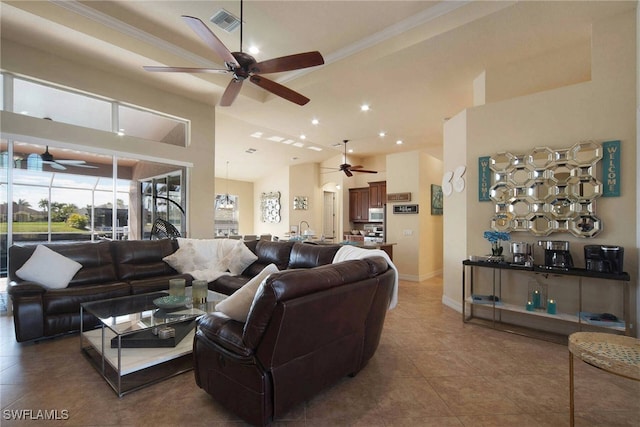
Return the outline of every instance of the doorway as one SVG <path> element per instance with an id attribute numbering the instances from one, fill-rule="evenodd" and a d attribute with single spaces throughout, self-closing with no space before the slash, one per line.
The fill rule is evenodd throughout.
<path id="1" fill-rule="evenodd" d="M 335 239 L 336 233 L 336 219 L 335 196 L 335 192 L 324 191 L 323 196 L 323 220 L 322 233 L 326 239 Z"/>

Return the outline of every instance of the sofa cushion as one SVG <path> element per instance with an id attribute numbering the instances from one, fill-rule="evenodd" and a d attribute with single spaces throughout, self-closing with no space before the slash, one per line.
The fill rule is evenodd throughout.
<path id="1" fill-rule="evenodd" d="M 118 275 L 121 280 L 138 280 L 158 276 L 165 276 L 178 274 L 173 268 L 163 261 L 163 258 L 178 250 L 177 242 L 171 239 L 161 239 L 159 240 L 139 240 L 117 241 L 111 242 L 114 256 L 114 260 L 117 267 Z"/>
<path id="2" fill-rule="evenodd" d="M 318 245 L 306 243 L 296 242 L 293 246 L 291 250 L 288 267 L 289 269 L 306 268 L 311 268 L 332 263 L 335 255 L 341 246 L 339 245 Z"/>
<path id="3" fill-rule="evenodd" d="M 257 275 L 250 280 L 243 286 L 229 297 L 223 300 L 216 305 L 216 309 L 233 319 L 245 323 L 257 290 L 261 283 L 273 273 L 279 272 L 275 264 L 270 264 Z"/>
<path id="4" fill-rule="evenodd" d="M 248 266 L 258 259 L 258 256 L 253 253 L 244 243 L 243 241 L 239 241 L 228 256 L 229 258 L 229 262 L 228 269 L 230 273 L 234 275 L 238 275 L 242 273 Z"/>
<path id="5" fill-rule="evenodd" d="M 276 265 L 280 271 L 288 268 L 289 258 L 294 242 L 286 242 L 266 241 L 260 240 L 256 242 L 255 253 L 259 258 L 241 274 L 250 277 L 252 277 L 256 275 L 268 265 L 272 263 Z"/>
<path id="6" fill-rule="evenodd" d="M 50 290 L 43 295 L 42 299 L 45 316 L 60 314 L 79 314 L 80 304 L 86 302 L 125 296 L 130 295 L 130 288 L 128 284 L 124 282 L 117 282 L 104 284 L 70 287 L 59 289 Z"/>
<path id="7" fill-rule="evenodd" d="M 163 258 L 163 261 L 167 263 L 179 273 L 186 273 L 192 271 L 203 269 L 206 264 L 206 259 L 197 252 L 193 243 L 189 241 L 179 241 L 179 248 L 173 253 Z"/>
<path id="8" fill-rule="evenodd" d="M 118 281 L 116 270 L 111 252 L 111 242 L 107 241 L 101 241 L 99 242 L 61 243 L 51 243 L 43 245 L 56 252 L 79 263 L 83 266 L 75 275 L 69 283 L 70 287 L 77 286 L 92 285 L 98 283 L 108 283 Z M 37 245 L 12 245 L 9 249 L 9 276 L 11 280 L 20 281 L 16 274 L 17 270 L 26 262 L 36 249 Z"/>
<path id="9" fill-rule="evenodd" d="M 57 289 L 66 288 L 73 277 L 82 267 L 81 264 L 54 251 L 43 245 L 37 245 L 32 255 L 22 267 L 16 271 L 16 275 L 22 279 L 38 283 L 50 289 Z"/>
<path id="10" fill-rule="evenodd" d="M 213 291 L 225 294 L 226 295 L 231 295 L 238 290 L 248 282 L 252 278 L 244 275 L 235 276 L 229 275 L 223 275 L 218 278 L 209 284 L 209 288 Z"/>

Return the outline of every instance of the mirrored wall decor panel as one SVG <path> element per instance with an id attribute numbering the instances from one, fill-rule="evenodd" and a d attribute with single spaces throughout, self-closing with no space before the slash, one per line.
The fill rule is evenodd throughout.
<path id="1" fill-rule="evenodd" d="M 595 177 L 596 164 L 602 159 L 602 145 L 592 141 L 578 143 L 567 149 L 554 149 L 547 147 L 537 147 L 525 154 L 517 154 L 506 152 L 495 153 L 490 159 L 492 182 L 490 197 L 495 204 L 495 213 L 491 220 L 492 228 L 499 231 L 528 231 L 536 236 L 547 236 L 556 232 L 565 232 L 580 237 L 594 237 L 602 230 L 603 226 L 595 211 L 595 200 L 602 195 L 603 189 L 602 183 Z"/>

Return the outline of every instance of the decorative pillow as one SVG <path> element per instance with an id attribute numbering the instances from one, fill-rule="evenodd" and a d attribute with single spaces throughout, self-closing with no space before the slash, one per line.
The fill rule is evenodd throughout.
<path id="1" fill-rule="evenodd" d="M 198 254 L 192 242 L 184 241 L 179 243 L 179 248 L 173 253 L 163 258 L 164 261 L 177 271 L 182 274 L 201 269 L 202 265 L 206 264 L 206 260 Z"/>
<path id="2" fill-rule="evenodd" d="M 228 256 L 229 262 L 228 270 L 234 275 L 238 275 L 242 273 L 248 266 L 259 258 L 241 241 L 238 242 L 231 252 Z"/>
<path id="3" fill-rule="evenodd" d="M 268 278 L 271 274 L 279 271 L 275 264 L 270 264 L 248 282 L 230 296 L 217 304 L 216 309 L 233 319 L 242 322 L 246 322 L 256 292 L 262 282 Z"/>
<path id="4" fill-rule="evenodd" d="M 42 245 L 38 245 L 29 259 L 24 264 L 21 268 L 16 271 L 16 275 L 22 279 L 32 281 L 41 284 L 47 288 L 52 289 L 59 289 L 66 288 L 71 280 L 77 272 L 82 268 L 81 264 L 58 253 L 47 247 Z"/>

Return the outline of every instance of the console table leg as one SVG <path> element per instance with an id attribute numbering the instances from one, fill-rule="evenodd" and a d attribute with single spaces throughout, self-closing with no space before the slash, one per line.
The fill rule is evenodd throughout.
<path id="1" fill-rule="evenodd" d="M 569 351 L 569 378 L 570 400 L 570 427 L 574 427 L 575 424 L 574 415 L 574 364 L 573 353 Z"/>

